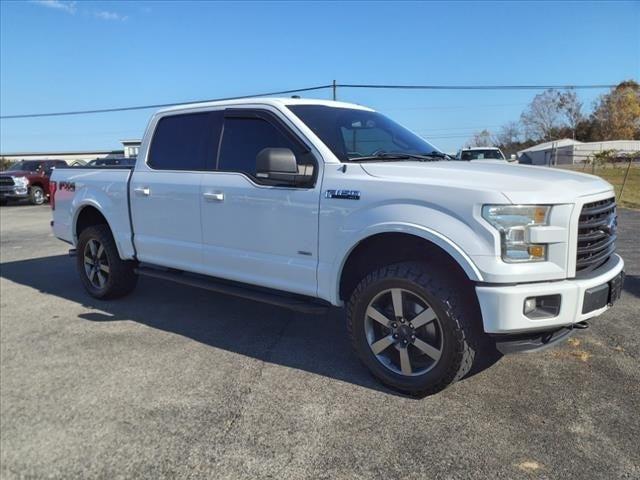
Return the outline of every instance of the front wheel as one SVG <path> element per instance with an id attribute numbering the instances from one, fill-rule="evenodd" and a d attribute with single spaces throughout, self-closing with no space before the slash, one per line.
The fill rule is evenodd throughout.
<path id="1" fill-rule="evenodd" d="M 84 287 L 91 296 L 100 299 L 109 299 L 123 296 L 131 292 L 137 284 L 137 276 L 134 270 L 136 264 L 131 261 L 125 261 L 121 259 L 109 228 L 105 225 L 95 225 L 82 231 L 79 238 L 77 252 L 77 269 Z"/>
<path id="2" fill-rule="evenodd" d="M 361 360 L 377 378 L 390 387 L 415 395 L 423 395 L 436 393 L 469 373 L 482 341 L 481 320 L 475 311 L 462 301 L 459 287 L 455 288 L 444 270 L 430 269 L 422 263 L 400 263 L 381 268 L 365 277 L 356 288 L 349 301 L 347 314 L 348 327 L 353 345 Z"/>
<path id="3" fill-rule="evenodd" d="M 41 187 L 37 186 L 31 186 L 29 193 L 30 203 L 33 205 L 40 205 L 44 204 L 45 200 L 45 196 L 44 191 Z"/>

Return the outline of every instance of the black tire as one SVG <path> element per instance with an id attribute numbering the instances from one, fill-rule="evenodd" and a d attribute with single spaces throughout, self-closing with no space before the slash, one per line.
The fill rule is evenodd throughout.
<path id="1" fill-rule="evenodd" d="M 8 203 L 8 199 L 4 198 L 5 199 L 0 199 L 0 206 L 6 206 Z"/>
<path id="2" fill-rule="evenodd" d="M 437 393 L 466 375 L 471 369 L 481 349 L 486 349 L 488 340 L 482 330 L 482 320 L 476 300 L 465 298 L 465 289 L 456 284 L 443 268 L 433 267 L 417 262 L 409 262 L 387 266 L 369 274 L 359 283 L 352 294 L 347 307 L 347 324 L 352 343 L 361 361 L 384 384 L 409 395 L 422 396 Z M 371 332 L 372 317 L 365 312 L 385 291 L 402 290 L 402 294 L 425 300 L 437 317 L 437 325 L 432 328 L 436 336 L 440 351 L 438 360 L 431 360 L 413 345 L 404 347 L 412 354 L 432 362 L 430 368 L 421 374 L 419 369 L 410 375 L 390 369 L 389 365 L 394 363 L 386 358 L 386 366 L 373 351 Z M 402 345 L 396 340 L 389 340 L 395 342 L 389 347 L 392 355 L 401 356 Z M 414 337 L 406 337 L 410 345 L 419 332 L 416 328 Z M 385 318 L 392 318 L 394 311 L 389 314 L 388 309 Z M 382 337 L 395 330 L 384 330 Z M 406 326 L 410 325 L 410 320 L 406 320 Z"/>
<path id="3" fill-rule="evenodd" d="M 84 229 L 80 234 L 77 248 L 76 263 L 80 278 L 87 292 L 92 296 L 99 299 L 112 299 L 124 296 L 132 292 L 136 286 L 138 277 L 134 272 L 135 262 L 121 260 L 109 227 L 105 225 L 96 225 Z M 91 251 L 92 245 L 98 254 L 101 245 L 104 249 L 100 254 L 101 262 L 96 261 L 95 267 L 89 267 L 85 254 L 85 250 L 93 259 L 97 254 L 92 256 Z M 89 270 L 94 274 L 90 276 Z"/>
<path id="4" fill-rule="evenodd" d="M 29 197 L 31 205 L 44 205 L 46 198 L 43 188 L 38 186 L 32 186 L 29 190 Z"/>

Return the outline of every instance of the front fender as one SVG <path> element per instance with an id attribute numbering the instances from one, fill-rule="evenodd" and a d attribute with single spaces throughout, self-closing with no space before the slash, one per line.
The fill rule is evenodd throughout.
<path id="1" fill-rule="evenodd" d="M 359 230 L 343 240 L 337 247 L 337 253 L 326 278 L 327 282 L 323 282 L 322 267 L 320 267 L 318 276 L 319 284 L 319 296 L 338 306 L 341 303 L 339 293 L 340 282 L 345 264 L 349 256 L 360 242 L 375 235 L 383 233 L 400 233 L 412 235 L 428 241 L 440 247 L 454 259 L 472 281 L 483 281 L 483 275 L 463 248 L 447 236 L 433 228 L 413 223 L 393 221 L 384 221 L 366 227 Z M 462 222 L 458 227 L 462 230 L 468 229 Z M 326 290 L 322 291 L 324 286 Z"/>

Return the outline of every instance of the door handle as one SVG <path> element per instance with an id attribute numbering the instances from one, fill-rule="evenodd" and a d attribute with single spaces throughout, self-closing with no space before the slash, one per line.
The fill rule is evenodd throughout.
<path id="1" fill-rule="evenodd" d="M 222 192 L 205 192 L 203 195 L 206 201 L 215 202 L 223 202 L 224 200 L 224 193 Z"/>
<path id="2" fill-rule="evenodd" d="M 145 196 L 149 196 L 150 194 L 150 188 L 148 187 L 139 187 L 134 189 L 134 192 L 139 195 Z"/>

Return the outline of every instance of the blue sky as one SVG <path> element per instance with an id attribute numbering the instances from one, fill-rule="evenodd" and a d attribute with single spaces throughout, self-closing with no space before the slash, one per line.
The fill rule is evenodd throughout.
<path id="1" fill-rule="evenodd" d="M 0 8 L 0 111 L 2 115 L 139 105 L 232 96 L 330 83 L 334 78 L 340 83 L 449 84 L 611 84 L 640 76 L 640 2 L 449 2 L 445 3 L 391 2 L 278 2 L 274 3 L 176 2 L 125 2 L 1 1 Z M 455 151 L 473 132 L 486 127 L 494 131 L 505 122 L 517 119 L 535 91 L 408 91 L 338 90 L 338 99 L 370 105 L 418 132 L 446 151 Z M 0 147 L 1 152 L 119 148 L 119 139 L 141 137 L 151 110 L 70 117 L 1 120 Z M 602 91 L 580 91 L 587 109 Z M 330 91 L 309 93 L 309 97 L 328 98 Z"/>

